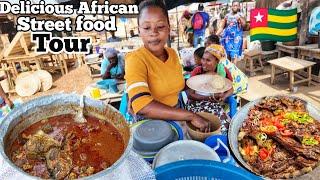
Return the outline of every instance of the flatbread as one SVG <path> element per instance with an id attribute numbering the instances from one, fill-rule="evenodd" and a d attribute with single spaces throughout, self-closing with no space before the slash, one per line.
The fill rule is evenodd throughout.
<path id="1" fill-rule="evenodd" d="M 232 88 L 232 83 L 229 79 L 221 77 L 222 76 L 216 75 L 202 74 L 204 75 L 200 75 L 194 76 L 187 80 L 187 86 L 191 89 L 195 90 L 196 92 L 197 93 L 202 95 L 209 94 L 211 95 L 215 93 L 222 93 L 227 91 Z"/>
<path id="2" fill-rule="evenodd" d="M 209 88 L 213 89 L 217 89 L 219 90 L 224 88 L 225 86 L 225 81 L 223 77 L 219 76 L 215 76 L 213 81 L 208 83 L 209 87 L 210 86 Z"/>
<path id="3" fill-rule="evenodd" d="M 41 86 L 41 82 L 39 78 L 36 75 L 32 74 L 28 74 L 30 75 L 23 74 L 21 77 L 17 78 L 16 85 L 16 87 L 15 88 L 18 95 L 24 97 L 31 96 L 38 92 Z"/>
<path id="4" fill-rule="evenodd" d="M 33 74 L 37 76 L 40 79 L 41 83 L 41 89 L 39 90 L 44 91 L 45 91 L 49 90 L 52 86 L 53 82 L 52 77 L 50 73 L 44 70 L 38 70 L 33 73 Z"/>

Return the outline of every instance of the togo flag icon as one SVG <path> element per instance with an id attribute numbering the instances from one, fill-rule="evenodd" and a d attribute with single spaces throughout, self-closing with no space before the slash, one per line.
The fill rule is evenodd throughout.
<path id="1" fill-rule="evenodd" d="M 257 8 L 252 10 L 251 9 L 250 18 L 250 37 L 251 41 L 258 40 L 269 40 L 285 42 L 297 40 L 297 9 L 287 10 L 279 10 L 263 8 Z"/>

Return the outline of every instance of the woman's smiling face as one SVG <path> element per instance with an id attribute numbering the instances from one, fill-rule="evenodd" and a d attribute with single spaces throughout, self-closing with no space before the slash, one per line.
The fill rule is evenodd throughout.
<path id="1" fill-rule="evenodd" d="M 207 72 L 214 72 L 216 68 L 218 63 L 218 59 L 214 56 L 208 52 L 205 52 L 201 60 L 202 66 L 204 71 Z"/>
<path id="2" fill-rule="evenodd" d="M 162 8 L 154 7 L 149 7 L 147 8 L 142 10 L 142 11 L 139 18 L 139 33 L 145 47 L 152 52 L 156 52 L 163 51 L 163 49 L 169 37 L 170 27 L 168 23 L 168 20 L 166 16 L 161 9 Z"/>

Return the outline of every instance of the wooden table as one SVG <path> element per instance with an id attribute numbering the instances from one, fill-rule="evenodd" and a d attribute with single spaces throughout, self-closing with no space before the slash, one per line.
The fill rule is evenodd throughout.
<path id="1" fill-rule="evenodd" d="M 286 56 L 288 57 L 279 58 L 274 60 L 269 61 L 269 62 L 271 65 L 271 84 L 274 84 L 274 82 L 276 74 L 276 68 L 278 68 L 287 72 L 289 72 L 289 77 L 290 81 L 289 86 L 291 91 L 292 90 L 293 92 L 293 87 L 295 84 L 299 84 L 304 82 L 308 82 L 308 86 L 310 86 L 311 82 L 311 69 L 314 64 L 316 64 L 316 63 L 300 59 L 290 57 Z M 308 71 L 308 75 L 307 78 L 303 78 L 302 80 L 296 81 L 294 79 L 294 73 L 300 70 L 306 69 L 306 67 Z"/>
<path id="2" fill-rule="evenodd" d="M 103 101 L 107 104 L 115 102 L 120 102 L 124 91 L 125 85 L 125 81 L 118 81 L 117 86 L 119 90 L 119 92 L 115 93 L 108 92 L 108 91 L 103 89 L 99 89 L 96 85 L 96 83 L 91 84 L 84 89 L 83 95 L 87 96 L 88 97 L 92 98 L 91 94 L 91 90 L 94 88 L 98 88 L 100 91 L 101 97 L 97 99 Z"/>
<path id="3" fill-rule="evenodd" d="M 284 52 L 290 54 L 291 57 L 297 57 L 298 46 L 288 46 L 284 45 L 281 43 L 276 43 L 278 54 L 278 58 L 282 57 L 282 55 Z"/>
<path id="4" fill-rule="evenodd" d="M 254 76 L 256 71 L 263 71 L 264 67 L 262 61 L 262 55 L 261 51 L 257 51 L 253 50 L 254 51 L 245 51 L 244 53 L 245 71 L 249 72 L 250 77 L 251 76 Z M 258 66 L 256 68 L 255 64 L 257 64 L 258 62 Z"/>
<path id="5" fill-rule="evenodd" d="M 137 49 L 129 49 L 125 48 L 127 49 L 120 49 L 119 52 L 124 54 L 125 56 L 128 52 L 129 53 L 133 51 Z"/>
<path id="6" fill-rule="evenodd" d="M 9 56 L 4 58 L 3 61 L 7 63 L 13 68 L 14 76 L 16 77 L 18 75 L 18 71 L 16 67 L 15 63 L 20 63 L 22 65 L 24 63 L 26 63 L 28 67 L 29 65 L 29 64 L 33 62 L 35 63 L 38 70 L 42 69 L 41 68 L 41 59 L 50 55 L 48 54 L 41 54 L 31 53 L 27 55 L 21 55 Z"/>
<path id="7" fill-rule="evenodd" d="M 312 50 L 318 48 L 318 44 L 309 44 L 311 45 L 299 46 L 298 47 L 298 58 L 303 59 L 305 59 L 307 57 L 313 57 L 314 54 L 313 54 Z"/>
<path id="8" fill-rule="evenodd" d="M 100 60 L 93 62 L 86 62 L 86 64 L 88 68 L 90 73 L 90 77 L 92 78 L 96 78 L 101 77 L 101 67 L 100 67 L 102 63 L 102 62 L 101 58 Z"/>
<path id="9" fill-rule="evenodd" d="M 320 61 L 320 48 L 318 48 L 318 44 L 309 44 L 311 45 L 299 46 L 298 49 L 298 57 L 301 59 L 315 58 L 316 59 L 319 61 Z M 311 75 L 313 80 L 320 82 L 320 72 L 319 70 L 318 74 L 314 75 L 314 74 Z M 306 76 L 306 72 L 303 71 L 299 73 L 302 74 L 300 75 Z"/>

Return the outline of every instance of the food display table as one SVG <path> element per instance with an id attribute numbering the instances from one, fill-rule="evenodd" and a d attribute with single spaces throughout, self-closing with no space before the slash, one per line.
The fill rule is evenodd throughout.
<path id="1" fill-rule="evenodd" d="M 287 72 L 289 72 L 289 77 L 290 81 L 289 86 L 291 91 L 292 90 L 293 92 L 293 87 L 295 84 L 299 84 L 304 82 L 308 82 L 308 86 L 310 86 L 311 82 L 311 67 L 316 63 L 300 59 L 289 57 L 282 57 L 284 58 L 280 58 L 273 60 L 269 61 L 269 62 L 271 65 L 271 84 L 274 84 L 274 82 L 276 74 L 276 68 L 278 68 Z M 307 78 L 303 78 L 302 80 L 296 81 L 294 79 L 294 75 L 297 71 L 305 69 L 309 70 L 308 71 L 308 74 Z"/>

